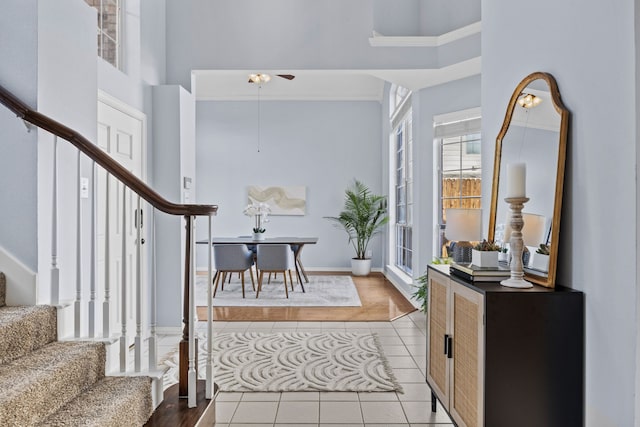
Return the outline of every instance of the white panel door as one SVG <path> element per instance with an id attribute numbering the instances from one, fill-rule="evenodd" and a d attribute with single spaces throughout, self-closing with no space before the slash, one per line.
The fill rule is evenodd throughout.
<path id="1" fill-rule="evenodd" d="M 144 244 L 144 238 L 138 243 L 136 228 L 139 216 L 137 212 L 137 195 L 127 188 L 123 199 L 124 186 L 113 177 L 109 177 L 109 190 L 107 195 L 107 178 L 105 170 L 99 170 L 97 174 L 98 250 L 97 254 L 99 295 L 104 301 L 106 276 L 105 271 L 107 238 L 109 243 L 108 252 L 110 317 L 111 335 L 122 333 L 122 265 L 126 265 L 125 275 L 126 285 L 126 313 L 127 335 L 133 337 L 136 330 L 135 300 L 136 292 L 136 252 L 138 244 Z M 133 115 L 101 100 L 98 104 L 98 145 L 133 174 L 142 179 L 143 169 L 143 131 L 144 121 L 142 113 Z M 125 224 L 125 248 L 123 261 L 123 220 Z M 109 231 L 107 236 L 106 229 L 107 213 L 109 224 Z M 145 260 L 143 255 L 141 269 L 145 271 L 144 264 Z"/>

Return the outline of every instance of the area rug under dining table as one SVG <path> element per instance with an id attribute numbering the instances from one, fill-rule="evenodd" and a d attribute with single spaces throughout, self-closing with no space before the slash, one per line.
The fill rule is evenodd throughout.
<path id="1" fill-rule="evenodd" d="M 361 302 L 357 290 L 351 277 L 347 275 L 309 275 L 309 283 L 304 283 L 305 293 L 298 282 L 294 280 L 294 292 L 289 286 L 289 298 L 286 297 L 281 273 L 268 282 L 266 274 L 259 297 L 255 297 L 248 271 L 245 280 L 245 298 L 242 298 L 241 282 L 237 274 L 232 274 L 231 283 L 224 283 L 224 291 L 220 286 L 212 302 L 214 307 L 224 306 L 239 307 L 284 307 L 288 306 L 321 307 L 361 307 Z M 197 306 L 207 306 L 207 287 L 208 279 L 207 275 L 198 274 L 196 279 L 195 300 Z"/>
<path id="2" fill-rule="evenodd" d="M 215 381 L 221 391 L 250 392 L 321 391 L 350 391 L 365 392 L 402 390 L 393 373 L 378 341 L 377 335 L 336 331 L 320 333 L 294 332 L 290 333 L 262 333 L 252 332 L 214 333 L 212 343 L 212 363 Z M 162 362 L 168 369 L 164 377 L 165 387 L 178 382 L 178 352 L 174 351 Z M 205 378 L 207 358 L 207 338 L 200 337 L 198 341 L 198 378 Z"/>

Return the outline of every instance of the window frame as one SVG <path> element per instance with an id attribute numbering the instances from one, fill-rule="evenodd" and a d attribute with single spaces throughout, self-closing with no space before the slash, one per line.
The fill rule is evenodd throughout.
<path id="1" fill-rule="evenodd" d="M 123 45 L 122 41 L 123 37 L 123 13 L 125 0 L 84 0 L 88 5 L 96 10 L 98 19 L 97 24 L 97 55 L 105 61 L 119 70 L 123 71 Z M 115 6 L 115 33 L 106 28 L 109 24 L 105 19 L 105 15 L 101 12 L 109 5 Z M 105 40 L 111 41 L 115 50 L 114 58 L 108 57 L 107 53 Z"/>
<path id="2" fill-rule="evenodd" d="M 482 194 L 482 142 L 480 109 L 476 108 L 434 117 L 434 144 L 436 152 L 435 178 L 437 182 L 437 190 L 435 195 L 434 206 L 436 213 L 436 223 L 438 231 L 434 237 L 434 254 L 438 257 L 444 256 L 443 250 L 445 241 L 444 231 L 445 225 L 444 211 L 445 200 L 458 200 L 457 207 L 464 207 L 481 208 Z M 450 148 L 458 145 L 458 167 L 445 169 L 445 148 Z M 444 194 L 443 185 L 447 176 L 455 175 L 458 182 L 458 191 L 456 197 L 450 197 Z M 477 194 L 464 195 L 463 186 L 464 179 L 480 180 L 475 185 L 478 190 Z M 471 145 L 479 145 L 479 153 L 467 148 Z M 472 163 L 477 160 L 477 166 Z"/>
<path id="3" fill-rule="evenodd" d="M 392 231 L 393 237 L 392 261 L 394 266 L 409 276 L 413 274 L 413 163 L 413 122 L 411 102 L 411 91 L 399 86 L 395 86 L 390 93 L 391 97 L 390 108 L 391 125 L 390 140 L 392 157 L 390 167 L 393 174 L 393 192 L 394 218 Z M 400 148 L 400 138 L 402 143 Z"/>

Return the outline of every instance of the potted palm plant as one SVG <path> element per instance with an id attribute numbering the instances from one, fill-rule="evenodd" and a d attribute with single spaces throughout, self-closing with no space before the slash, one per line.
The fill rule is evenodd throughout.
<path id="1" fill-rule="evenodd" d="M 379 233 L 388 221 L 385 196 L 373 194 L 366 185 L 355 179 L 353 184 L 345 190 L 345 200 L 344 207 L 337 217 L 324 217 L 334 222 L 336 226 L 345 230 L 355 251 L 355 256 L 352 260 L 352 274 L 357 275 L 368 275 L 371 269 L 371 259 L 366 256 L 368 246 L 372 237 Z"/>

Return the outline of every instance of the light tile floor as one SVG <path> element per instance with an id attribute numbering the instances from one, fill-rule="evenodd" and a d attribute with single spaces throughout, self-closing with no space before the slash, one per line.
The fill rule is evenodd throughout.
<path id="1" fill-rule="evenodd" d="M 331 331 L 335 330 L 378 334 L 381 344 L 396 377 L 403 387 L 404 393 L 388 392 L 312 392 L 237 393 L 221 392 L 216 401 L 216 427 L 293 427 L 369 427 L 416 427 L 452 425 L 451 421 L 440 406 L 435 414 L 431 412 L 431 392 L 425 381 L 426 359 L 426 316 L 420 312 L 415 312 L 391 322 L 214 322 L 215 331 L 230 332 L 234 331 L 283 332 L 306 331 L 310 332 Z M 159 336 L 159 357 L 176 349 L 179 336 Z M 206 329 L 205 322 L 198 322 L 197 329 Z"/>

